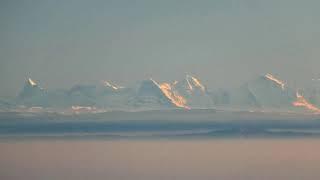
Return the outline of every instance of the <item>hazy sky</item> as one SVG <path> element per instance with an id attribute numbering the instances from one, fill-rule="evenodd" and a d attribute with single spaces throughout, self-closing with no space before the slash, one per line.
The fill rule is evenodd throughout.
<path id="1" fill-rule="evenodd" d="M 14 96 L 22 88 L 25 78 L 29 76 L 38 81 L 46 88 L 70 87 L 77 83 L 95 83 L 103 79 L 110 80 L 123 84 L 131 84 L 137 81 L 151 77 L 157 80 L 166 81 L 182 78 L 187 73 L 197 76 L 210 88 L 234 86 L 262 74 L 270 72 L 293 84 L 301 86 L 311 79 L 320 76 L 320 1 L 316 0 L 178 0 L 32 0 L 25 1 L 12 0 L 1 0 L 0 8 L 0 96 Z"/>

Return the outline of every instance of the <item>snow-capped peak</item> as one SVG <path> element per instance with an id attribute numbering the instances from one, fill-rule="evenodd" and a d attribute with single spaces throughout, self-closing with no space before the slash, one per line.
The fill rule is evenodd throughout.
<path id="1" fill-rule="evenodd" d="M 33 80 L 30 78 L 28 78 L 27 81 L 27 83 L 33 87 L 37 86 L 37 83 Z"/>
<path id="2" fill-rule="evenodd" d="M 158 82 L 156 82 L 153 78 L 149 78 L 149 79 L 151 82 L 159 87 L 160 85 L 159 86 Z"/>
<path id="3" fill-rule="evenodd" d="M 303 107 L 307 109 L 308 110 L 312 111 L 316 113 L 320 113 L 320 109 L 306 100 L 304 96 L 297 91 L 296 94 L 296 101 L 291 104 L 294 106 L 299 107 Z"/>
<path id="4" fill-rule="evenodd" d="M 186 107 L 186 102 L 187 102 L 185 98 L 177 93 L 177 92 L 173 90 L 173 89 L 169 83 L 162 83 L 160 84 L 155 81 L 151 78 L 149 79 L 156 85 L 157 85 L 162 92 L 175 106 L 188 109 L 190 108 L 187 105 Z"/>
<path id="5" fill-rule="evenodd" d="M 198 88 L 199 88 L 203 91 L 205 91 L 205 86 L 203 85 L 202 84 L 198 79 L 190 75 L 186 75 L 186 80 L 188 85 L 188 89 L 191 91 L 193 91 L 195 87 Z"/>
<path id="6" fill-rule="evenodd" d="M 107 81 L 102 81 L 102 82 L 105 87 L 109 87 L 115 90 L 118 90 L 124 88 L 124 87 L 116 85 Z"/>
<path id="7" fill-rule="evenodd" d="M 278 79 L 274 76 L 273 75 L 268 73 L 268 75 L 267 73 L 264 77 L 269 80 L 270 80 L 276 84 L 281 87 L 281 88 L 283 91 L 285 87 L 285 83 L 282 81 Z"/>
<path id="8" fill-rule="evenodd" d="M 174 104 L 178 107 L 180 107 L 188 109 L 190 108 L 187 106 L 186 105 L 187 102 L 185 98 L 175 91 L 173 89 L 169 83 L 163 83 L 159 85 L 159 87 L 166 97 L 171 100 L 172 103 Z"/>
<path id="9" fill-rule="evenodd" d="M 176 106 L 174 107 L 178 107 L 187 109 L 190 108 L 186 106 L 186 102 L 185 98 L 181 96 L 178 92 L 176 92 L 170 83 L 159 83 L 151 78 L 148 80 L 143 81 L 142 85 L 140 88 L 140 92 L 143 92 L 143 94 L 155 95 L 158 97 L 160 97 L 166 99 L 170 104 Z"/>

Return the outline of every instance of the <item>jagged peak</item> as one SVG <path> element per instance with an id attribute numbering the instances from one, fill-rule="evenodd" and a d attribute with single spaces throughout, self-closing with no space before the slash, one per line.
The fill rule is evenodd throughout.
<path id="1" fill-rule="evenodd" d="M 102 81 L 102 82 L 105 87 L 109 87 L 115 90 L 118 90 L 123 88 L 125 87 L 119 86 L 117 85 L 108 81 Z"/>
<path id="2" fill-rule="evenodd" d="M 194 87 L 200 88 L 202 91 L 205 91 L 205 87 L 206 86 L 202 85 L 201 81 L 193 76 L 187 74 L 186 76 L 186 80 L 188 85 L 189 90 L 193 91 Z"/>
<path id="3" fill-rule="evenodd" d="M 160 86 L 159 83 L 152 78 L 150 78 L 147 80 L 145 81 L 149 81 L 158 86 Z"/>
<path id="4" fill-rule="evenodd" d="M 280 80 L 271 74 L 270 73 L 266 73 L 268 74 L 264 75 L 264 79 L 265 78 L 273 82 L 279 86 L 280 86 L 283 91 L 285 87 L 285 83 L 281 80 Z"/>
<path id="5" fill-rule="evenodd" d="M 142 81 L 141 80 L 140 89 L 144 89 L 146 87 L 150 88 L 151 87 L 155 88 L 159 88 L 159 86 L 160 86 L 158 82 L 157 82 L 151 78 L 147 79 L 146 79 Z"/>
<path id="6" fill-rule="evenodd" d="M 187 103 L 187 102 L 185 98 L 175 91 L 173 91 L 173 89 L 169 83 L 161 83 L 159 86 L 159 87 L 165 96 L 169 99 L 170 99 L 170 101 L 178 107 L 185 108 L 185 109 L 189 109 L 190 108 L 186 105 Z"/>
<path id="7" fill-rule="evenodd" d="M 320 109 L 314 105 L 307 101 L 303 95 L 297 91 L 296 92 L 296 101 L 293 102 L 292 105 L 298 107 L 303 107 L 307 109 L 308 110 L 312 111 L 316 113 L 320 113 Z"/>
<path id="8" fill-rule="evenodd" d="M 31 78 L 27 78 L 27 83 L 33 87 L 37 86 L 37 83 L 33 80 Z"/>
<path id="9" fill-rule="evenodd" d="M 186 99 L 182 96 L 177 93 L 179 92 L 174 91 L 171 84 L 169 83 L 163 82 L 165 83 L 159 83 L 153 79 L 152 78 L 148 78 L 150 79 L 143 81 L 143 83 L 149 83 L 153 85 L 160 90 L 160 91 L 171 103 L 177 107 L 186 108 L 184 109 L 188 109 L 190 108 L 186 106 Z"/>

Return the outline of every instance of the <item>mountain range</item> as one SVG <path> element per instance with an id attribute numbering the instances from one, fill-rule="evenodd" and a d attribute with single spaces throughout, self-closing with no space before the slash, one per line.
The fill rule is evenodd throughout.
<path id="1" fill-rule="evenodd" d="M 114 110 L 129 111 L 172 109 L 219 109 L 249 111 L 256 111 L 285 112 L 320 113 L 320 88 L 316 88 L 299 91 L 289 86 L 281 80 L 271 74 L 266 74 L 247 82 L 239 87 L 232 89 L 226 89 L 210 90 L 203 84 L 200 79 L 190 75 L 186 75 L 182 80 L 170 82 L 158 82 L 152 79 L 143 80 L 135 87 L 124 87 L 108 81 L 103 81 L 94 85 L 87 85 L 79 84 L 74 86 L 69 89 L 55 90 L 49 90 L 43 87 L 37 82 L 31 78 L 27 78 L 21 91 L 12 102 L 0 101 L 0 109 L 4 111 L 16 109 L 25 109 L 35 111 L 51 110 L 56 111 L 85 112 L 114 111 Z"/>

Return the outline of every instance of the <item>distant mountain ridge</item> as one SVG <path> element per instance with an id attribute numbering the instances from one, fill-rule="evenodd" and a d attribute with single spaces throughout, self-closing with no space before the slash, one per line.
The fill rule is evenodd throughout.
<path id="1" fill-rule="evenodd" d="M 214 91 L 209 90 L 201 81 L 200 79 L 190 75 L 186 75 L 184 79 L 170 83 L 166 82 L 161 83 L 151 79 L 141 81 L 136 88 L 132 87 L 123 87 L 109 81 L 101 81 L 101 83 L 94 85 L 85 85 L 79 84 L 65 90 L 48 90 L 43 88 L 33 79 L 27 78 L 21 91 L 14 102 L 10 105 L 6 102 L 1 105 L 2 109 L 9 109 L 13 107 L 27 107 L 25 108 L 37 107 L 59 109 L 71 109 L 77 111 L 84 109 L 88 110 L 92 109 L 119 110 L 129 111 L 136 110 L 178 109 L 235 109 L 251 111 L 290 111 L 320 113 L 319 105 L 320 93 L 316 90 L 310 91 L 313 93 L 302 92 L 290 87 L 283 81 L 271 74 L 266 74 L 250 81 L 237 88 L 225 90 L 221 89 Z"/>

